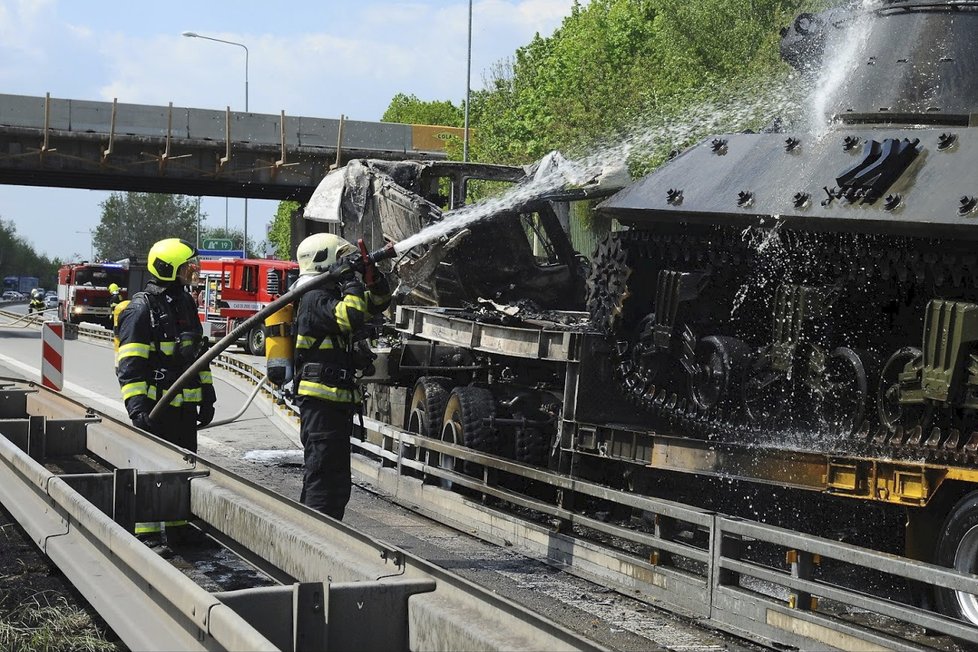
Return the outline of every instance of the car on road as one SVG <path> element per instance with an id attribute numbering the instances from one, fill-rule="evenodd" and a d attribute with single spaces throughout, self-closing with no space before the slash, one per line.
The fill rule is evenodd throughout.
<path id="1" fill-rule="evenodd" d="M 1 299 L 5 301 L 14 301 L 19 300 L 23 298 L 19 292 L 11 290 L 8 290 L 3 292 Z"/>
<path id="2" fill-rule="evenodd" d="M 43 299 L 46 310 L 47 309 L 57 308 L 58 304 L 58 298 L 56 294 L 48 294 Z"/>

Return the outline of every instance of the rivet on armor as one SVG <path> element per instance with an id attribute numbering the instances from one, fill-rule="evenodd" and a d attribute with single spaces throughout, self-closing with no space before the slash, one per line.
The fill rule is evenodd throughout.
<path id="1" fill-rule="evenodd" d="M 896 209 L 901 204 L 902 200 L 901 194 L 896 193 L 887 195 L 884 199 L 884 204 L 883 208 L 887 211 L 892 211 Z"/>
<path id="2" fill-rule="evenodd" d="M 741 191 L 738 194 L 737 206 L 744 207 L 751 205 L 754 197 L 752 192 L 748 191 Z"/>
<path id="3" fill-rule="evenodd" d="M 958 211 L 959 215 L 963 216 L 972 213 L 978 204 L 978 198 L 966 195 L 961 197 L 959 201 L 960 205 Z"/>
<path id="4" fill-rule="evenodd" d="M 860 138 L 855 136 L 846 136 L 844 139 L 844 150 L 848 151 L 853 149 L 858 146 L 860 142 Z"/>
<path id="5" fill-rule="evenodd" d="M 718 138 L 711 141 L 712 151 L 718 154 L 725 154 L 727 151 L 727 140 Z"/>
<path id="6" fill-rule="evenodd" d="M 667 202 L 672 205 L 680 205 L 683 200 L 683 189 L 669 189 L 667 192 Z"/>
<path id="7" fill-rule="evenodd" d="M 957 141 L 957 135 L 953 133 L 941 133 L 938 138 L 938 145 L 937 149 L 941 151 L 947 150 L 953 147 Z"/>
<path id="8" fill-rule="evenodd" d="M 801 142 L 799 138 L 790 137 L 785 140 L 785 151 L 790 152 L 798 148 Z"/>
<path id="9" fill-rule="evenodd" d="M 810 197 L 811 197 L 809 193 L 801 192 L 797 192 L 793 197 L 793 201 L 794 207 L 799 209 L 803 208 L 809 204 Z"/>

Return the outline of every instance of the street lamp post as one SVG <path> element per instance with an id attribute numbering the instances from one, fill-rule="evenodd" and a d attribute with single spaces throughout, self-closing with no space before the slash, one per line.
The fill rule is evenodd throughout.
<path id="1" fill-rule="evenodd" d="M 90 255 L 89 262 L 94 262 L 94 229 L 88 229 L 90 230 L 79 231 L 75 231 L 75 233 L 82 234 L 88 234 L 90 238 Z"/>
<path id="2" fill-rule="evenodd" d="M 245 52 L 245 111 L 249 113 L 249 104 L 248 100 L 249 90 L 249 51 L 246 45 L 241 43 L 217 38 L 203 35 L 190 31 L 184 31 L 181 36 L 193 38 L 199 38 L 225 44 L 233 45 L 243 48 Z M 247 249 L 248 219 L 248 199 L 244 198 L 244 224 L 242 248 L 246 259 L 248 255 Z"/>
<path id="3" fill-rule="evenodd" d="M 467 57 L 467 70 L 466 93 L 464 116 L 463 155 L 463 162 L 468 162 L 469 146 L 469 119 L 471 63 L 472 39 L 472 0 L 469 0 L 468 7 L 468 34 Z"/>

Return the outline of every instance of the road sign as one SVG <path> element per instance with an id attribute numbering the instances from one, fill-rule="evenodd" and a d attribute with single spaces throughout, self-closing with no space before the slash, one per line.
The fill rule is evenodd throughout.
<path id="1" fill-rule="evenodd" d="M 205 249 L 198 249 L 198 256 L 204 258 L 244 258 L 244 254 L 243 250 L 227 250 Z"/>
<path id="2" fill-rule="evenodd" d="M 229 251 L 233 249 L 233 243 L 232 239 L 224 238 L 208 238 L 202 240 L 202 249 L 224 251 Z"/>

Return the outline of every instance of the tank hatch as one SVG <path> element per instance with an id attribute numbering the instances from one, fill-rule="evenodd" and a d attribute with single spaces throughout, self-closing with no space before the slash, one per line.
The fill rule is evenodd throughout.
<path id="1" fill-rule="evenodd" d="M 800 70 L 823 70 L 839 76 L 838 91 L 826 108 L 830 114 L 846 122 L 890 122 L 968 125 L 978 110 L 978 50 L 973 36 L 978 28 L 978 2 L 967 0 L 936 2 L 883 0 L 867 10 L 837 8 L 818 14 L 802 14 L 782 33 L 781 54 L 786 61 Z"/>

